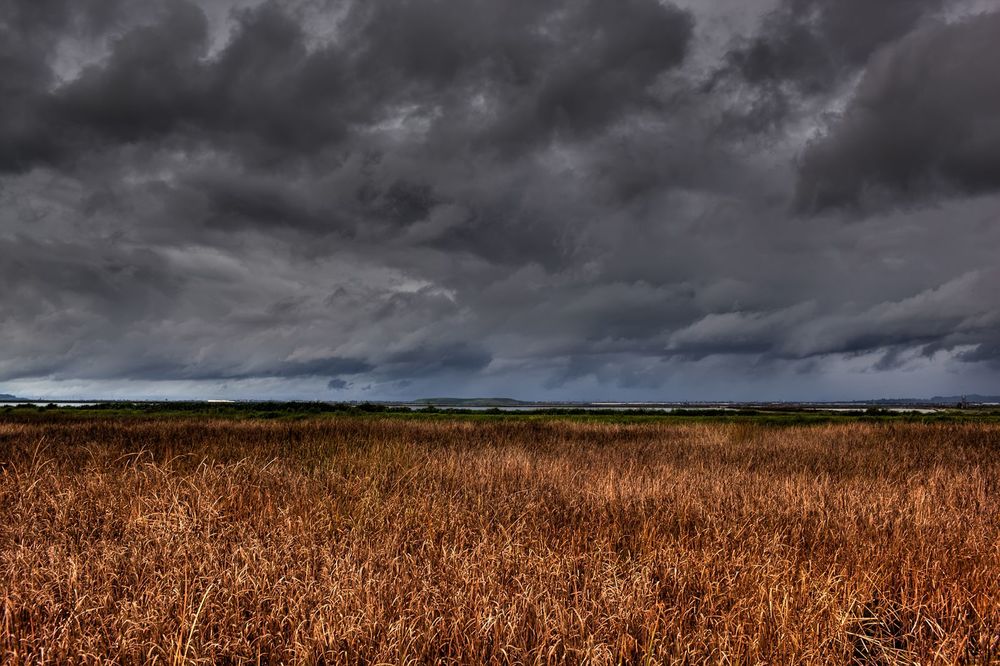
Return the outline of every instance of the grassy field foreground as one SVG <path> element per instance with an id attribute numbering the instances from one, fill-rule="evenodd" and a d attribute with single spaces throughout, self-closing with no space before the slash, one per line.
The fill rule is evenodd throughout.
<path id="1" fill-rule="evenodd" d="M 439 662 L 984 663 L 1000 660 L 1000 425 L 856 423 L 801 427 L 672 422 L 668 419 L 631 424 L 543 419 L 472 420 L 341 417 L 288 422 L 187 419 L 91 419 L 51 422 L 0 422 L 0 651 L 4 663 L 104 661 L 178 663 L 372 663 Z"/>

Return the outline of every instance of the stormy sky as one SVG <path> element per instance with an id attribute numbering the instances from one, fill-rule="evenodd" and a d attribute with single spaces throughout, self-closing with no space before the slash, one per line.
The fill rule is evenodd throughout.
<path id="1" fill-rule="evenodd" d="M 540 0 L 0 0 L 0 392 L 42 397 L 397 399 L 444 395 L 540 399 L 693 400 L 842 399 L 1000 391 L 1000 7 L 995 0 Z"/>

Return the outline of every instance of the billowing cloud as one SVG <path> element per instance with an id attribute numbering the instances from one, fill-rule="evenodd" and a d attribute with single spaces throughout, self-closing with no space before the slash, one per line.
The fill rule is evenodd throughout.
<path id="1" fill-rule="evenodd" d="M 971 14 L 948 0 L 865 2 L 778 0 L 742 4 L 644 0 L 263 1 L 259 0 L 0 0 L 0 390 L 51 395 L 391 398 L 454 393 L 569 398 L 831 397 L 831 392 L 912 391 L 914 372 L 928 378 L 927 394 L 990 390 L 997 371 L 996 249 L 1000 246 L 996 84 L 983 65 L 996 56 L 998 14 Z"/>
<path id="2" fill-rule="evenodd" d="M 984 74 L 983 66 L 1000 58 L 1000 14 L 991 14 L 951 24 L 940 24 L 921 29 L 881 51 L 871 62 L 843 114 L 834 121 L 829 131 L 807 148 L 802 162 L 798 196 L 798 205 L 811 209 L 840 205 L 893 202 L 919 202 L 942 193 L 964 195 L 1000 190 L 1000 79 Z"/>
<path id="3" fill-rule="evenodd" d="M 738 40 L 738 46 L 726 54 L 726 64 L 750 83 L 759 84 L 789 83 L 807 93 L 822 92 L 840 83 L 843 77 L 864 66 L 873 53 L 909 33 L 930 14 L 943 8 L 943 0 L 885 0 L 875 3 L 864 0 L 781 0 L 778 7 L 764 17 L 760 34 Z"/>

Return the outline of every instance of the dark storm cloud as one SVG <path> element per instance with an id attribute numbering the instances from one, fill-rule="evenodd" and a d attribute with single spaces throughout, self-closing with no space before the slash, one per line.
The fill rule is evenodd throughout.
<path id="1" fill-rule="evenodd" d="M 533 2 L 522 0 L 500 3 L 489 0 L 425 3 L 399 0 L 358 4 L 347 28 L 359 36 L 357 71 L 370 95 L 376 99 L 395 98 L 418 104 L 451 103 L 460 114 L 471 110 L 461 108 L 462 96 L 483 95 L 484 118 L 457 118 L 474 123 L 473 131 L 486 148 L 506 150 L 535 141 L 551 139 L 553 132 L 580 134 L 594 131 L 618 119 L 624 110 L 653 101 L 644 94 L 656 75 L 678 65 L 685 57 L 692 30 L 691 16 L 670 5 L 651 0 L 586 0 L 582 2 Z"/>
<path id="2" fill-rule="evenodd" d="M 469 120 L 472 138 L 493 149 L 551 138 L 554 132 L 586 133 L 618 119 L 625 110 L 654 102 L 645 93 L 655 76 L 682 62 L 692 30 L 689 15 L 654 0 L 631 0 L 625 8 L 610 0 L 591 0 L 582 3 L 408 2 L 357 3 L 348 14 L 345 38 L 309 50 L 302 25 L 272 2 L 238 13 L 234 36 L 219 54 L 208 55 L 208 26 L 204 11 L 190 2 L 175 0 L 163 3 L 156 22 L 134 28 L 112 39 L 110 55 L 69 83 L 51 90 L 52 76 L 45 51 L 30 53 L 8 66 L 21 78 L 10 114 L 36 118 L 32 126 L 12 128 L 22 146 L 5 165 L 12 169 L 72 160 L 78 153 L 119 143 L 172 138 L 213 142 L 264 164 L 309 155 L 346 139 L 352 123 L 362 125 L 392 114 L 401 105 L 432 118 L 446 136 L 451 122 Z M 483 95 L 484 112 L 476 119 L 461 118 L 472 95 Z M 9 31 L 17 32 L 24 3 L 14 3 L 17 11 Z M 68 12 L 65 3 L 53 3 L 53 13 Z M 442 104 L 450 106 L 446 118 L 439 113 Z M 32 40 L 33 28 L 22 37 Z"/>
<path id="3" fill-rule="evenodd" d="M 800 207 L 811 209 L 880 200 L 911 202 L 925 199 L 943 191 L 958 194 L 976 194 L 1000 189 L 1000 78 L 985 72 L 986 63 L 1000 62 L 1000 14 L 990 14 L 949 25 L 940 24 L 917 31 L 879 54 L 872 62 L 843 114 L 832 125 L 828 133 L 808 147 L 801 164 L 798 198 Z"/>
<path id="4" fill-rule="evenodd" d="M 747 81 L 756 84 L 789 82 L 807 94 L 824 91 L 839 83 L 844 75 L 863 66 L 876 50 L 910 32 L 922 19 L 943 6 L 943 0 L 882 0 L 876 3 L 865 0 L 781 0 L 779 6 L 763 20 L 761 33 L 749 39 L 726 55 L 727 63 Z"/>
<path id="5" fill-rule="evenodd" d="M 380 366 L 380 373 L 389 378 L 400 378 L 430 376 L 441 374 L 463 374 L 474 373 L 485 368 L 492 359 L 490 353 L 479 345 L 463 342 L 449 345 L 431 343 L 427 345 L 393 353 L 384 358 Z"/>
<path id="6" fill-rule="evenodd" d="M 4 101 L 4 112 L 0 117 L 0 171 L 27 168 L 37 160 L 54 158 L 59 149 L 58 142 L 46 136 L 47 129 L 41 114 L 49 89 L 55 82 L 48 60 L 55 45 L 63 33 L 93 33 L 105 30 L 112 21 L 117 3 L 112 1 L 88 0 L 72 3 L 61 0 L 40 0 L 36 2 L 25 2 L 21 0 L 4 0 L 0 5 L 0 85 L 0 96 Z"/>
<path id="7" fill-rule="evenodd" d="M 991 364 L 995 367 L 1000 366 L 1000 340 L 1000 336 L 995 336 L 994 341 L 981 343 L 971 350 L 960 354 L 960 358 L 964 361 L 971 363 L 987 362 Z"/>
<path id="8" fill-rule="evenodd" d="M 82 149 L 101 142 L 133 142 L 164 135 L 172 131 L 181 123 L 205 111 L 201 100 L 200 61 L 209 35 L 204 15 L 198 8 L 181 2 L 169 4 L 158 23 L 136 28 L 115 39 L 110 56 L 99 64 L 86 68 L 78 78 L 58 89 L 44 109 L 52 120 L 67 129 L 67 141 L 89 141 Z"/>
<path id="9" fill-rule="evenodd" d="M 926 354 L 965 344 L 976 344 L 986 353 L 1000 319 L 992 293 L 1000 275 L 996 269 L 966 274 L 945 284 L 899 301 L 878 303 L 862 310 L 824 313 L 812 302 L 768 312 L 731 312 L 719 315 L 710 315 L 673 335 L 669 347 L 675 352 L 692 355 L 722 353 L 749 353 L 797 359 L 834 354 L 854 354 L 883 349 L 887 354 L 880 363 L 889 366 L 902 350 L 920 348 Z M 975 358 L 977 352 L 965 352 L 965 360 Z"/>
<path id="10" fill-rule="evenodd" d="M 99 63 L 86 67 L 76 79 L 49 91 L 51 73 L 44 58 L 48 53 L 36 54 L 34 65 L 40 72 L 35 94 L 20 100 L 20 112 L 36 118 L 34 126 L 21 130 L 22 154 L 7 168 L 27 168 L 36 163 L 63 164 L 96 150 L 145 141 L 172 140 L 184 146 L 211 144 L 243 153 L 248 158 L 264 162 L 280 160 L 317 150 L 341 138 L 351 92 L 338 88 L 338 57 L 326 51 L 307 53 L 301 26 L 271 4 L 239 15 L 236 35 L 216 57 L 207 56 L 209 28 L 204 11 L 190 2 L 175 0 L 163 3 L 154 23 L 141 25 L 111 39 L 110 55 Z"/>
<path id="11" fill-rule="evenodd" d="M 938 378 L 957 368 L 994 368 L 1000 315 L 994 294 L 998 195 L 997 86 L 980 65 L 996 59 L 997 15 L 944 18 L 959 10 L 943 0 L 854 1 L 780 0 L 733 32 L 723 2 L 689 3 L 690 10 L 661 0 L 200 1 L 0 0 L 0 381 L 35 391 L 173 383 L 180 395 L 234 391 L 234 395 L 381 397 L 460 392 L 565 397 L 719 397 L 765 373 L 775 394 L 826 374 L 923 372 Z"/>
<path id="12" fill-rule="evenodd" d="M 229 365 L 215 367 L 203 365 L 186 365 L 172 358 L 161 358 L 147 352 L 121 359 L 117 362 L 96 365 L 77 359 L 68 363 L 64 360 L 40 365 L 36 362 L 23 365 L 17 369 L 5 371 L 1 379 L 8 380 L 44 374 L 63 379 L 71 378 L 102 379 L 109 375 L 127 377 L 133 380 L 177 381 L 234 380 L 257 378 L 279 378 L 286 379 L 309 378 L 325 378 L 343 374 L 352 375 L 370 371 L 374 368 L 369 363 L 352 359 L 335 358 L 324 358 L 305 361 L 281 361 L 250 365 L 244 367 Z"/>
<path id="13" fill-rule="evenodd" d="M 733 47 L 725 55 L 723 64 L 710 79 L 708 89 L 723 88 L 734 83 L 749 88 L 740 92 L 741 105 L 730 112 L 729 129 L 736 134 L 770 132 L 795 115 L 800 99 L 829 94 L 844 84 L 847 79 L 866 65 L 870 57 L 881 48 L 898 40 L 940 10 L 945 5 L 944 0 L 781 0 L 777 7 L 763 18 L 757 34 L 736 39 Z"/>

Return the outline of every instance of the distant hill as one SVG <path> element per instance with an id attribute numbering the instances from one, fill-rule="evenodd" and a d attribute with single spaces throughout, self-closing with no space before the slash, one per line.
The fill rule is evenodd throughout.
<path id="1" fill-rule="evenodd" d="M 995 396 L 976 394 L 965 394 L 967 395 L 935 396 L 931 398 L 889 398 L 870 401 L 854 401 L 860 403 L 867 403 L 883 405 L 955 405 L 964 402 L 968 404 L 1000 403 L 1000 396 Z"/>
<path id="2" fill-rule="evenodd" d="M 424 398 L 413 401 L 415 404 L 419 404 L 450 407 L 512 407 L 532 404 L 523 401 L 507 398 Z"/>
<path id="3" fill-rule="evenodd" d="M 972 403 L 1000 403 L 1000 396 L 992 396 L 976 394 L 969 394 L 962 396 L 936 396 L 930 399 L 931 403 L 952 404 L 956 404 L 961 402 Z"/>
<path id="4" fill-rule="evenodd" d="M 11 394 L 0 393 L 0 401 L 16 401 L 21 399 L 16 396 Z"/>

